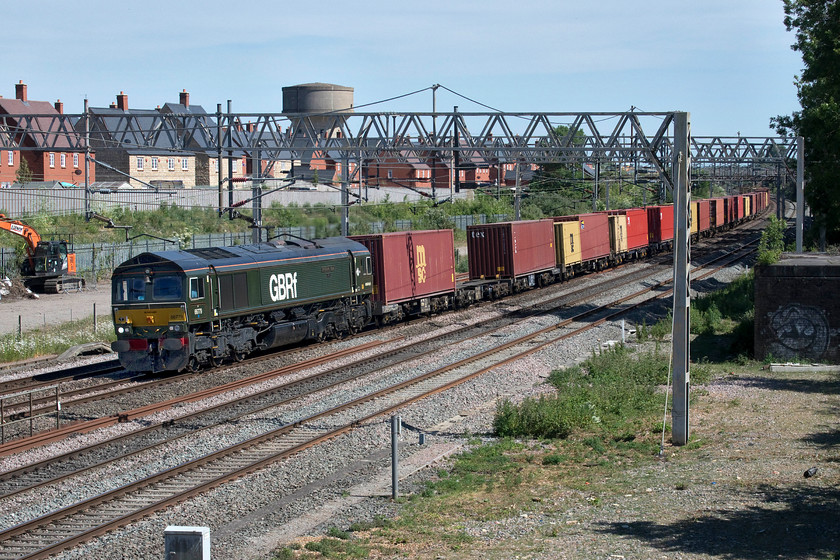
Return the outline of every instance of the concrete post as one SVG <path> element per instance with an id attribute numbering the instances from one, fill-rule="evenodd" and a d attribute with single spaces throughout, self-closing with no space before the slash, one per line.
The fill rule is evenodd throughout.
<path id="1" fill-rule="evenodd" d="M 688 218 L 690 210 L 690 184 L 689 180 L 690 158 L 690 130 L 689 113 L 680 112 L 675 114 L 674 125 L 674 159 L 673 166 L 674 188 L 674 287 L 673 314 L 674 328 L 672 333 L 673 361 L 673 376 L 672 441 L 674 445 L 685 445 L 689 437 L 689 366 L 690 344 L 689 340 L 690 328 L 690 236 Z"/>

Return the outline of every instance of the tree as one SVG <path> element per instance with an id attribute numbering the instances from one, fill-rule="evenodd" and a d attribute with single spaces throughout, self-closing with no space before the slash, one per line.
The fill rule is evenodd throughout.
<path id="1" fill-rule="evenodd" d="M 840 74 L 837 70 L 840 66 L 840 0 L 783 0 L 786 15 L 784 21 L 788 31 L 795 30 L 797 40 L 792 46 L 793 50 L 801 52 L 805 68 L 795 81 L 801 110 L 787 116 L 779 116 L 771 119 L 771 126 L 783 135 L 801 135 L 805 142 L 806 200 L 814 215 L 816 224 L 830 243 L 840 242 L 840 184 L 837 179 L 840 175 Z"/>
<path id="2" fill-rule="evenodd" d="M 28 183 L 32 181 L 32 173 L 26 158 L 22 157 L 21 153 L 20 164 L 16 174 L 16 181 L 20 184 L 24 184 Z"/>

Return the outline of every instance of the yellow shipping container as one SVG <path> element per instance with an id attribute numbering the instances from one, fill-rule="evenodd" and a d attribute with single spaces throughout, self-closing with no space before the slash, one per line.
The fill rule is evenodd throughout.
<path id="1" fill-rule="evenodd" d="M 699 233 L 699 220 L 694 218 L 699 215 L 699 202 L 691 202 L 689 218 L 690 228 L 690 233 Z"/>
<path id="2" fill-rule="evenodd" d="M 580 229 L 580 221 L 554 222 L 555 234 L 555 240 L 556 262 L 559 267 L 567 267 L 581 262 Z"/>
<path id="3" fill-rule="evenodd" d="M 626 215 L 611 215 L 609 218 L 610 242 L 610 248 L 614 255 L 624 254 L 627 250 L 627 219 Z"/>

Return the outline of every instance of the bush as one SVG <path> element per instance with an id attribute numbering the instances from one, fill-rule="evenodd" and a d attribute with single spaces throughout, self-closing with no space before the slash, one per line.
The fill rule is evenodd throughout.
<path id="1" fill-rule="evenodd" d="M 767 226 L 763 232 L 759 243 L 758 254 L 756 262 L 759 265 L 771 265 L 779 260 L 784 249 L 784 235 L 787 225 L 786 221 L 782 220 L 778 220 L 775 216 L 771 216 Z"/>
<path id="2" fill-rule="evenodd" d="M 505 401 L 498 405 L 494 419 L 494 429 L 498 435 L 505 437 L 566 438 L 577 430 L 596 429 L 611 432 L 626 431 L 628 426 L 658 408 L 655 387 L 666 382 L 668 366 L 666 358 L 650 353 L 634 356 L 624 347 L 620 346 L 594 355 L 581 366 L 553 372 L 547 381 L 557 389 L 556 394 L 526 399 L 518 405 Z"/>

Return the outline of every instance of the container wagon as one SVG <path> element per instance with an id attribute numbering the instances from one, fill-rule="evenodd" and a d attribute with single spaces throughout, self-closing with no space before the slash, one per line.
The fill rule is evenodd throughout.
<path id="1" fill-rule="evenodd" d="M 452 230 L 429 230 L 378 234 L 349 237 L 363 245 L 370 251 L 374 274 L 374 287 L 372 299 L 374 316 L 381 324 L 397 321 L 409 316 L 425 313 L 437 313 L 453 307 L 456 287 L 455 278 L 454 235 Z"/>
<path id="2" fill-rule="evenodd" d="M 674 235 L 674 218 L 672 205 L 665 205 L 661 206 L 650 206 L 646 208 L 647 213 L 648 225 L 649 245 L 652 250 L 665 250 L 671 247 Z"/>
<path id="3" fill-rule="evenodd" d="M 714 230 L 720 229 L 726 224 L 725 213 L 725 199 L 721 197 L 709 199 L 710 207 L 710 228 Z"/>
<path id="4" fill-rule="evenodd" d="M 581 249 L 581 265 L 584 270 L 589 269 L 597 270 L 608 266 L 611 254 L 610 239 L 610 216 L 603 213 L 589 213 L 572 216 L 554 217 L 555 222 L 571 221 L 579 223 L 579 230 Z"/>
<path id="5" fill-rule="evenodd" d="M 555 258 L 553 220 L 519 221 L 467 226 L 467 243 L 470 279 L 475 280 L 495 279 L 499 281 L 492 287 L 490 297 L 505 295 L 509 291 L 519 291 L 551 282 L 556 262 Z"/>

